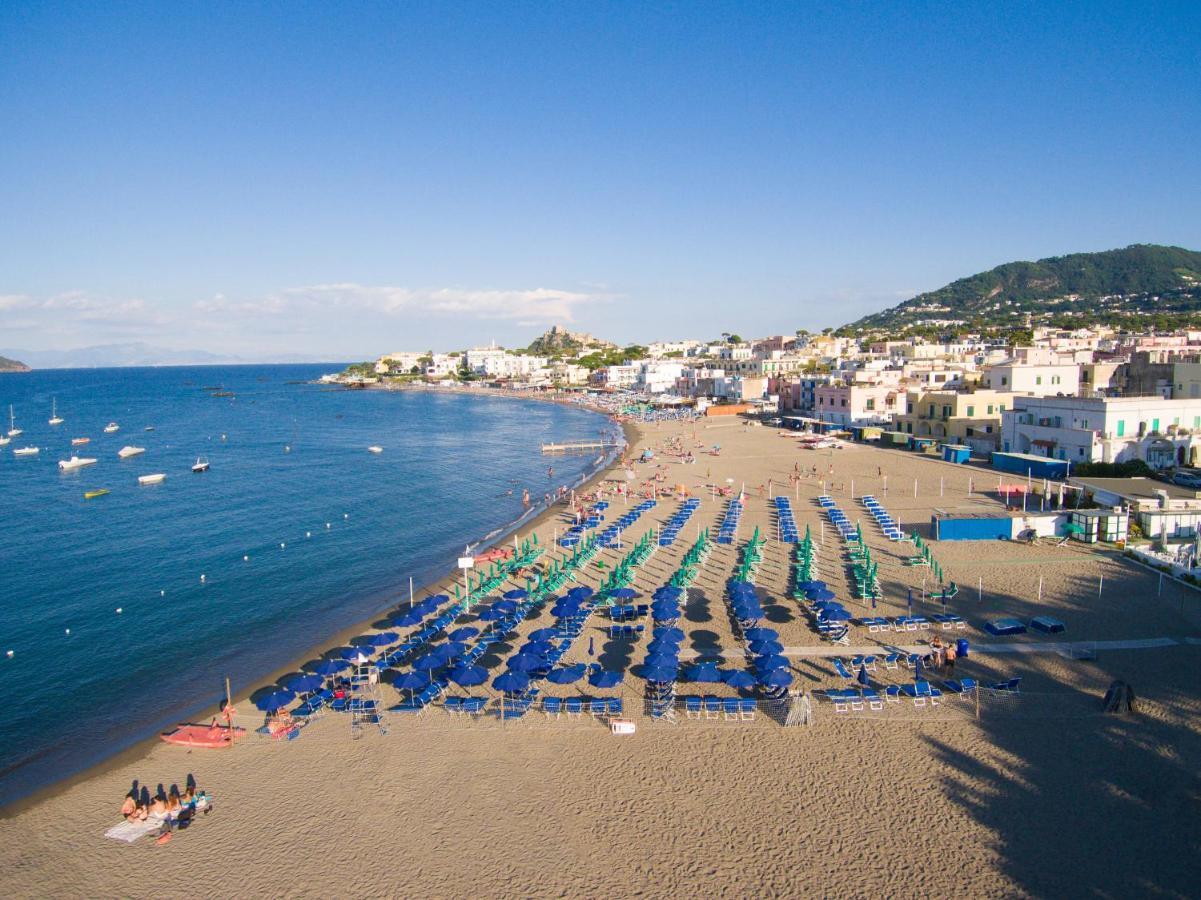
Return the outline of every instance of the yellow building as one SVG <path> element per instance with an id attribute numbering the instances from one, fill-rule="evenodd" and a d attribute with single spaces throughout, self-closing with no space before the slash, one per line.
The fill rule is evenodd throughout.
<path id="1" fill-rule="evenodd" d="M 1011 407 L 1013 394 L 1006 392 L 988 390 L 977 390 L 973 392 L 941 391 L 907 391 L 904 407 L 895 417 L 895 430 L 918 437 L 931 438 L 940 442 L 965 444 L 980 454 L 999 449 L 1002 413 Z"/>

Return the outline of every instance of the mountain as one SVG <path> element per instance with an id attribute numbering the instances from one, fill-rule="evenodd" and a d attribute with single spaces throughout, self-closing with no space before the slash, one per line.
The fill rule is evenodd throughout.
<path id="1" fill-rule="evenodd" d="M 231 354 L 222 354 L 199 350 L 179 350 L 160 348 L 140 342 L 92 346 L 66 351 L 37 351 L 0 349 L 0 354 L 20 357 L 36 368 L 84 368 L 195 365 L 217 365 L 259 363 L 311 362 L 327 362 L 327 359 L 300 355 L 295 355 L 249 359 Z"/>
<path id="2" fill-rule="evenodd" d="M 1043 324 L 1071 327 L 1097 323 L 1131 327 L 1163 325 L 1177 327 L 1201 318 L 1201 252 L 1159 245 L 1134 245 L 1120 249 L 1009 263 L 954 282 L 935 291 L 923 293 L 888 310 L 864 317 L 838 330 L 839 335 L 969 332 L 1000 332 Z"/>
<path id="3" fill-rule="evenodd" d="M 571 354 L 586 348 L 606 349 L 615 348 L 614 344 L 598 339 L 587 333 L 575 333 L 560 328 L 556 325 L 551 327 L 548 331 L 533 341 L 528 348 L 529 353 L 541 356 L 555 356 Z"/>
<path id="4" fill-rule="evenodd" d="M 24 363 L 8 358 L 4 356 L 0 356 L 0 373 L 5 373 L 26 372 L 30 371 L 30 367 Z"/>

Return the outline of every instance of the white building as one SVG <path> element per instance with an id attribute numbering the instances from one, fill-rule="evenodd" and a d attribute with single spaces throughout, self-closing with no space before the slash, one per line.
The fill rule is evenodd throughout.
<path id="1" fill-rule="evenodd" d="M 683 364 L 670 362 L 648 361 L 640 363 L 637 379 L 634 386 L 639 390 L 652 394 L 662 393 L 672 390 L 686 368 Z"/>
<path id="2" fill-rule="evenodd" d="M 427 355 L 429 351 L 403 351 L 385 355 L 378 360 L 375 365 L 375 372 L 380 375 L 389 374 L 393 375 L 410 374 L 414 368 L 420 368 L 420 360 Z"/>
<path id="3" fill-rule="evenodd" d="M 1018 395 L 1013 398 L 1014 407 L 1002 415 L 1002 450 L 1080 462 L 1121 462 L 1140 459 L 1154 468 L 1196 464 L 1201 443 L 1201 399 L 1172 400 L 1154 396 L 1134 397 L 1026 397 Z"/>
<path id="4" fill-rule="evenodd" d="M 983 386 L 992 390 L 1037 396 L 1051 396 L 1059 394 L 1076 395 L 1080 380 L 1080 365 L 1076 363 L 1027 363 L 1011 359 L 985 367 L 983 374 Z"/>

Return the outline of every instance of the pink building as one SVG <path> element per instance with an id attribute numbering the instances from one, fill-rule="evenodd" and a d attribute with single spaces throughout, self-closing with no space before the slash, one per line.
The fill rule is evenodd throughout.
<path id="1" fill-rule="evenodd" d="M 813 415 L 822 421 L 845 426 L 889 423 L 897 408 L 898 388 L 880 385 L 847 384 L 818 385 L 815 390 L 815 406 Z"/>

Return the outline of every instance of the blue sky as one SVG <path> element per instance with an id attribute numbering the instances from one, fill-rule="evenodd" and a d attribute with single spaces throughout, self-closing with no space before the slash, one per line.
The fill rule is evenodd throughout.
<path id="1" fill-rule="evenodd" d="M 1189 5 L 601 3 L 395 4 L 29 4 L 8 0 L 0 15 L 0 346 L 51 349 L 133 340 L 257 356 L 365 357 L 395 349 L 462 346 L 491 339 L 522 345 L 553 321 L 618 340 L 775 333 L 837 324 L 1002 262 L 1151 241 L 1201 248 L 1196 196 L 1201 174 L 1201 25 Z"/>

